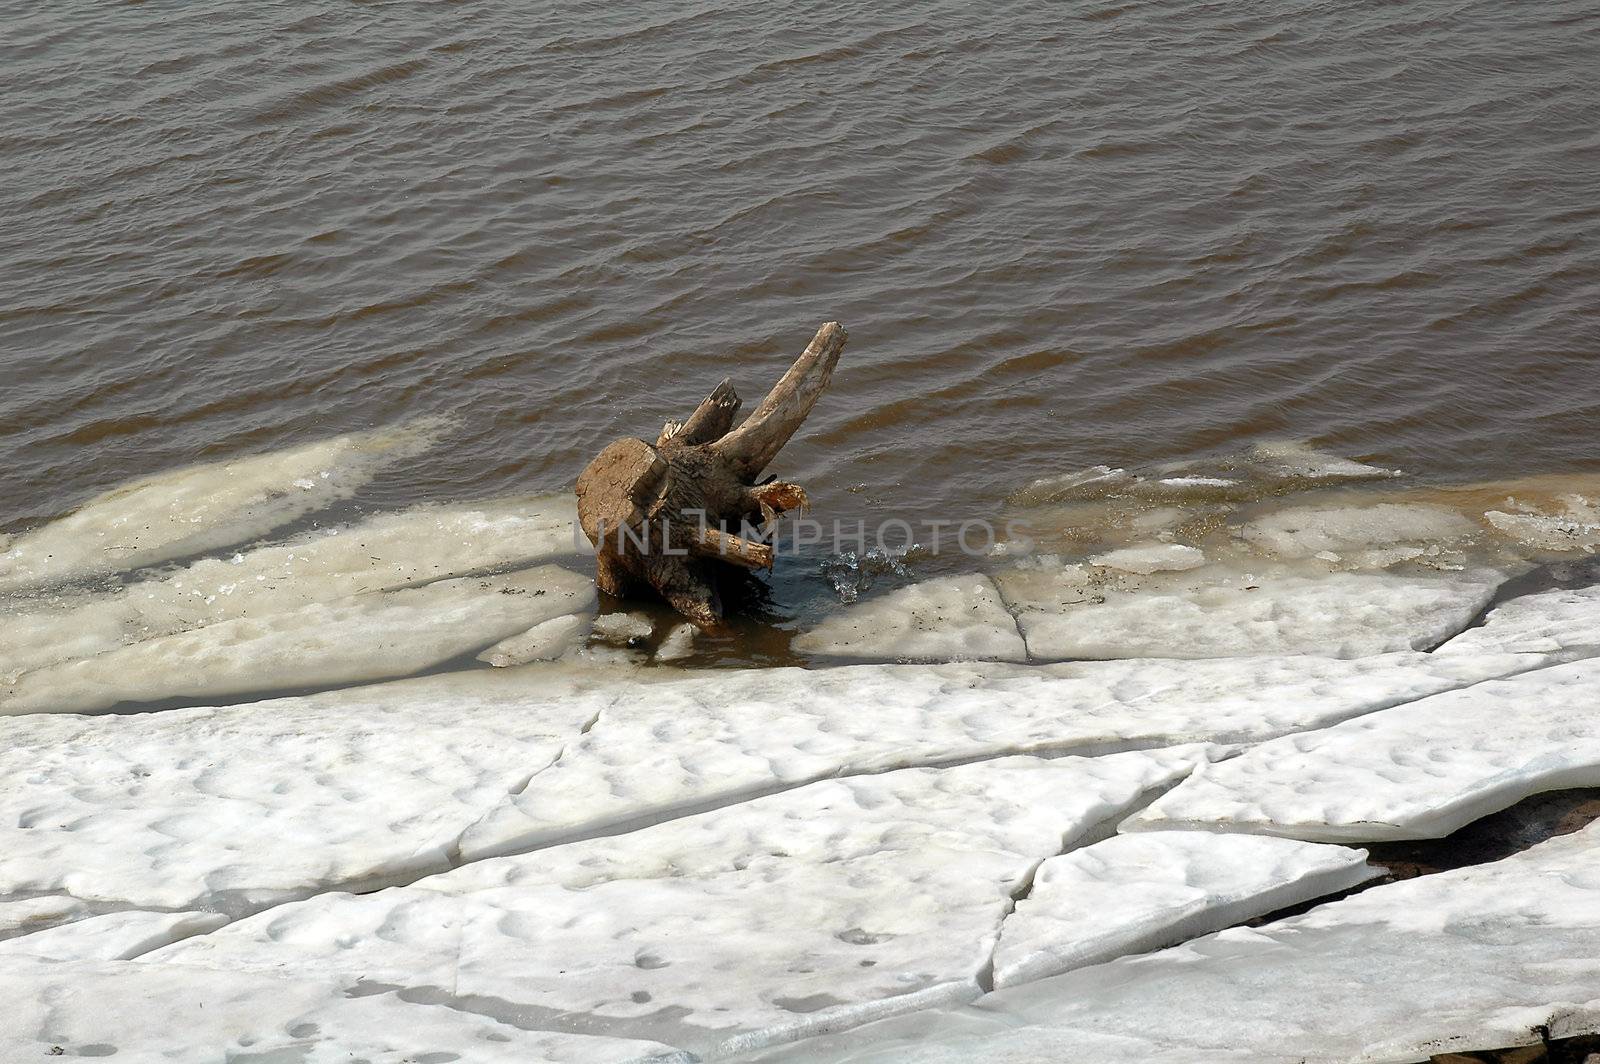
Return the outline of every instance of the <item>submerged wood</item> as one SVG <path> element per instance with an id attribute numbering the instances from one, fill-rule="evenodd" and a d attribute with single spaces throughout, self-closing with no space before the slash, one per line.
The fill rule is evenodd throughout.
<path id="1" fill-rule="evenodd" d="M 717 589 L 719 569 L 769 570 L 775 561 L 771 545 L 744 534 L 749 528 L 769 529 L 781 513 L 806 506 L 806 493 L 797 485 L 773 479 L 758 485 L 756 480 L 803 423 L 830 382 L 848 335 L 840 324 L 825 323 L 787 373 L 743 422 L 733 427 L 741 404 L 730 379 L 724 379 L 684 421 L 668 421 L 653 445 L 642 439 L 621 439 L 610 444 L 581 473 L 576 484 L 580 525 L 596 549 L 596 582 L 601 590 L 620 597 L 643 586 L 651 588 L 683 615 L 703 627 L 715 627 L 724 613 Z"/>

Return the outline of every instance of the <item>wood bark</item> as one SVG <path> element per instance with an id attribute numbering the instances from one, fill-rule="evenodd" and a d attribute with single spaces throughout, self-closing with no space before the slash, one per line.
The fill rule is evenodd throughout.
<path id="1" fill-rule="evenodd" d="M 824 323 L 802 354 L 751 415 L 734 428 L 740 402 L 730 379 L 724 379 L 682 422 L 668 420 L 653 445 L 642 439 L 621 439 L 606 447 L 580 475 L 577 482 L 580 525 L 596 548 L 596 585 L 609 594 L 624 595 L 643 586 L 654 590 L 684 616 L 703 627 L 717 627 L 724 612 L 717 586 L 724 571 L 771 569 L 775 559 L 771 545 L 744 533 L 752 527 L 770 531 L 781 513 L 805 507 L 808 499 L 800 486 L 774 479 L 759 485 L 755 481 L 799 429 L 830 382 L 848 335 L 841 325 Z"/>

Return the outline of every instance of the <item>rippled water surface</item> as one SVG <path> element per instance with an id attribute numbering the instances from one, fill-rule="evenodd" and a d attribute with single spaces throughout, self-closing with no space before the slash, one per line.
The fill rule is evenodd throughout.
<path id="1" fill-rule="evenodd" d="M 567 486 L 590 455 L 617 434 L 652 435 L 728 373 L 754 401 L 826 318 L 843 320 L 852 338 L 832 391 L 774 469 L 805 482 L 822 514 L 988 514 L 1019 484 L 1053 470 L 1227 453 L 1262 438 L 1293 437 L 1443 481 L 1593 468 L 1600 342 L 1600 9 L 1590 2 L 1008 4 L 352 4 L 180 2 L 21 5 L 8 12 L 0 49 L 0 529 L 26 528 L 134 475 L 430 413 L 454 418 L 445 443 L 388 478 L 364 501 L 376 505 Z"/>

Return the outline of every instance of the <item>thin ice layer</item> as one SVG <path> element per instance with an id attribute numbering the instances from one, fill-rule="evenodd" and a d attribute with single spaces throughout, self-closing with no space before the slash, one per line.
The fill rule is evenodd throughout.
<path id="1" fill-rule="evenodd" d="M 1012 899 L 1038 862 L 1192 769 L 1207 751 L 1191 748 L 1084 759 L 1007 758 L 943 770 L 916 769 L 833 780 L 622 835 L 473 864 L 402 888 L 362 896 L 326 895 L 277 909 L 145 957 L 151 965 L 316 972 L 358 982 L 404 985 L 417 995 L 496 999 L 533 1016 L 559 1015 L 593 1032 L 660 1040 L 696 1052 L 729 1052 L 857 1023 L 896 1011 L 974 997 Z"/>
<path id="2" fill-rule="evenodd" d="M 1600 650 L 1600 585 L 1576 590 L 1553 590 L 1513 599 L 1496 606 L 1489 614 L 1482 626 L 1466 630 L 1438 648 L 1438 653 L 1482 655 L 1503 652 L 1557 652 L 1585 648 Z"/>
<path id="3" fill-rule="evenodd" d="M 1439 838 L 1541 791 L 1600 785 L 1600 659 L 1590 659 L 1430 697 L 1316 731 L 1262 743 L 1229 762 L 1210 767 L 1136 817 L 1129 827 L 1140 829 L 1175 828 L 1250 832 L 1333 842 Z"/>
<path id="4" fill-rule="evenodd" d="M 267 454 L 173 470 L 136 480 L 89 500 L 69 516 L 13 538 L 0 553 L 0 591 L 137 568 L 251 540 L 355 492 L 385 464 L 420 452 L 431 444 L 440 427 L 436 421 L 423 422 L 342 436 Z"/>
<path id="5" fill-rule="evenodd" d="M 57 960 L 94 961 L 128 960 L 195 935 L 207 933 L 227 923 L 229 918 L 219 913 L 193 912 L 172 913 L 129 910 L 96 916 L 0 942 L 0 966 L 11 956 L 28 956 Z"/>
<path id="6" fill-rule="evenodd" d="M 523 1017 L 508 1014 L 503 1020 L 466 1010 L 408 1001 L 380 990 L 354 993 L 311 972 L 288 978 L 269 974 L 124 962 L 57 962 L 33 958 L 0 958 L 0 995 L 6 1002 L 5 1024 L 0 1024 L 0 1060 L 42 1060 L 54 1056 L 97 1057 L 176 1064 L 215 1064 L 219 1061 L 308 1064 L 451 1062 L 455 1064 L 623 1064 L 632 1060 L 676 1060 L 668 1046 L 557 1030 L 530 1029 Z M 479 1007 L 492 1013 L 492 1002 Z"/>
<path id="7" fill-rule="evenodd" d="M 1346 658 L 1433 647 L 1468 626 L 1489 602 L 1502 576 L 1486 571 L 1438 576 L 1402 576 L 1386 572 L 1301 574 L 1275 567 L 1252 573 L 1219 565 L 1184 573 L 1154 575 L 1137 587 L 1096 589 L 1086 586 L 1079 567 L 1018 569 L 999 575 L 1000 590 L 1015 610 L 1031 657 L 1037 660 L 1110 659 L 1149 656 L 1193 658 L 1266 654 L 1313 654 Z"/>
<path id="8" fill-rule="evenodd" d="M 531 700 L 528 678 L 488 669 L 369 688 L 231 707 L 109 717 L 35 716 L 0 719 L 0 855 L 0 896 L 56 894 L 141 908 L 242 910 L 320 889 L 417 875 L 447 867 L 445 851 L 460 830 L 549 762 L 596 716 L 606 700 L 570 691 L 554 679 L 534 680 L 550 697 Z M 19 913 L 18 926 L 86 916 L 65 903 L 33 902 L 47 911 Z"/>
<path id="9" fill-rule="evenodd" d="M 1003 605 L 992 581 L 979 573 L 921 582 L 846 608 L 795 639 L 794 648 L 805 653 L 852 658 L 917 661 L 966 661 L 970 660 L 1025 661 L 1028 656 L 1014 620 Z"/>
<path id="10" fill-rule="evenodd" d="M 238 618 L 261 619 L 316 603 L 417 585 L 476 572 L 526 566 L 572 553 L 573 504 L 566 498 L 539 497 L 447 506 L 427 506 L 370 517 L 356 524 L 316 530 L 273 545 L 250 548 L 227 557 L 200 560 L 180 570 L 105 592 L 72 594 L 49 601 L 20 601 L 0 614 L 0 675 L 100 653 L 127 644 Z"/>
<path id="11" fill-rule="evenodd" d="M 1419 504 L 1382 503 L 1370 505 L 1288 507 L 1265 514 L 1239 527 L 1237 536 L 1265 554 L 1289 558 L 1307 558 L 1329 553 L 1340 555 L 1400 547 L 1426 548 L 1460 543 L 1480 533 L 1480 526 L 1455 510 Z"/>
<path id="12" fill-rule="evenodd" d="M 865 665 L 823 670 L 786 669 L 725 671 L 628 689 L 607 705 L 594 727 L 566 749 L 561 759 L 463 835 L 462 854 L 474 858 L 542 845 L 837 775 L 1023 753 L 1101 753 L 1195 742 L 1245 743 L 1321 726 L 1464 684 L 1533 667 L 1538 657 L 1395 654 L 1353 662 L 1304 657 L 1188 661 L 1152 660 L 1029 667 L 998 665 Z"/>
<path id="13" fill-rule="evenodd" d="M 878 1064 L 1034 1064 L 1041 1061 L 1088 1061 L 1123 1064 L 1406 1064 L 1439 1054 L 1526 1045 L 1600 1030 L 1600 823 L 1574 835 L 1557 838 L 1502 861 L 1384 885 L 1259 929 L 1232 929 L 1170 950 L 1087 968 L 993 994 L 973 1008 L 925 1012 L 749 1058 L 766 1062 Z"/>
<path id="14" fill-rule="evenodd" d="M 550 618 L 593 609 L 595 594 L 590 578 L 556 566 L 545 566 L 497 577 L 447 580 L 412 589 L 358 595 L 262 617 L 239 617 L 180 634 L 136 643 L 95 656 L 24 673 L 9 685 L 0 677 L 0 714 L 97 712 L 124 702 L 149 702 L 167 699 L 215 699 L 366 682 L 407 675 L 478 650 Z"/>
<path id="15" fill-rule="evenodd" d="M 1005 987 L 1134 954 L 1171 946 L 1280 909 L 1348 889 L 1381 873 L 1366 863 L 1363 850 L 1258 836 L 1165 831 L 1115 837 L 1044 861 L 1030 891 L 1004 925 L 995 957 L 994 984 Z"/>

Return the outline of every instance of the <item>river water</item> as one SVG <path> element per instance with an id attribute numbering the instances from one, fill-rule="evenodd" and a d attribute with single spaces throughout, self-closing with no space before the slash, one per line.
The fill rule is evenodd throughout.
<path id="1" fill-rule="evenodd" d="M 1440 482 L 1596 469 L 1591 431 L 1600 401 L 1600 10 L 1592 2 L 1238 3 L 658 3 L 79 3 L 14 8 L 0 46 L 0 531 L 23 530 L 133 476 L 421 416 L 445 415 L 451 426 L 441 445 L 380 480 L 361 501 L 375 507 L 568 487 L 588 457 L 616 435 L 651 435 L 728 373 L 753 404 L 825 319 L 845 322 L 852 338 L 831 392 L 773 469 L 807 486 L 821 516 L 988 515 L 1017 487 L 1053 471 L 1230 454 L 1261 440 L 1290 438 Z"/>

